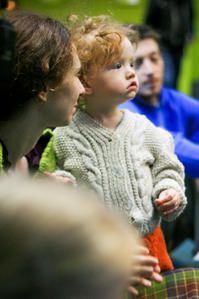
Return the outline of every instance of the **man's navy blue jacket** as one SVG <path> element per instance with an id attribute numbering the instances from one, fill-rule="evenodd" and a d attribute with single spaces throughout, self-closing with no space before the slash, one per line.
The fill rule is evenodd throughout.
<path id="1" fill-rule="evenodd" d="M 175 143 L 175 150 L 176 154 L 185 167 L 185 171 L 187 175 L 193 178 L 199 178 L 199 101 L 193 98 L 183 94 L 175 90 L 167 88 L 162 88 L 160 93 L 159 100 L 159 104 L 155 106 L 148 104 L 140 98 L 138 97 L 127 102 L 119 106 L 124 109 L 129 109 L 130 111 L 145 115 L 155 125 L 163 128 L 170 132 L 173 135 Z"/>

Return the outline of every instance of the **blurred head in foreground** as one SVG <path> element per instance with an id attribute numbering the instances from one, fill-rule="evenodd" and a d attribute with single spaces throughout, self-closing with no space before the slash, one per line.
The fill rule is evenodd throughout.
<path id="1" fill-rule="evenodd" d="M 86 299 L 90 298 L 101 299 L 121 299 L 127 285 L 130 273 L 139 242 L 134 231 L 126 222 L 117 215 L 110 214 L 106 209 L 89 194 L 75 192 L 55 183 L 14 177 L 10 178 L 1 178 L 0 187 L 0 298 L 9 299 L 17 298 L 58 299 Z"/>

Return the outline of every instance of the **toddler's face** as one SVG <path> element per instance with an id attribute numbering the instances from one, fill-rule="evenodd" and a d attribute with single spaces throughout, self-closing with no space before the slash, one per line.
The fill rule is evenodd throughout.
<path id="1" fill-rule="evenodd" d="M 89 81 L 92 93 L 96 98 L 100 98 L 100 100 L 108 101 L 112 100 L 114 104 L 119 104 L 129 99 L 134 98 L 138 90 L 138 82 L 136 74 L 134 68 L 134 58 L 133 60 L 134 53 L 134 49 L 130 41 L 126 37 L 122 42 L 122 50 L 121 55 L 118 60 L 111 64 L 104 67 L 98 68 L 98 69 L 94 76 L 93 75 Z"/>

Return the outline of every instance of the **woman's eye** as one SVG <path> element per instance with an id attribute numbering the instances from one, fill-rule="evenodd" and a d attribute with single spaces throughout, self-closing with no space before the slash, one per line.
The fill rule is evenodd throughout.
<path id="1" fill-rule="evenodd" d="M 113 68 L 118 69 L 122 68 L 121 67 L 121 63 L 117 63 L 113 65 Z"/>

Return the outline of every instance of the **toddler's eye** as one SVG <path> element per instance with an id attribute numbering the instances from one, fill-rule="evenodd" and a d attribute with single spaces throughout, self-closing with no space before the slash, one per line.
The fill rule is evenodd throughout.
<path id="1" fill-rule="evenodd" d="M 133 69 L 134 67 L 134 63 L 132 63 L 134 62 L 130 63 L 130 65 Z"/>
<path id="2" fill-rule="evenodd" d="M 113 65 L 113 68 L 116 69 L 120 69 L 121 67 L 121 63 L 117 63 Z"/>

